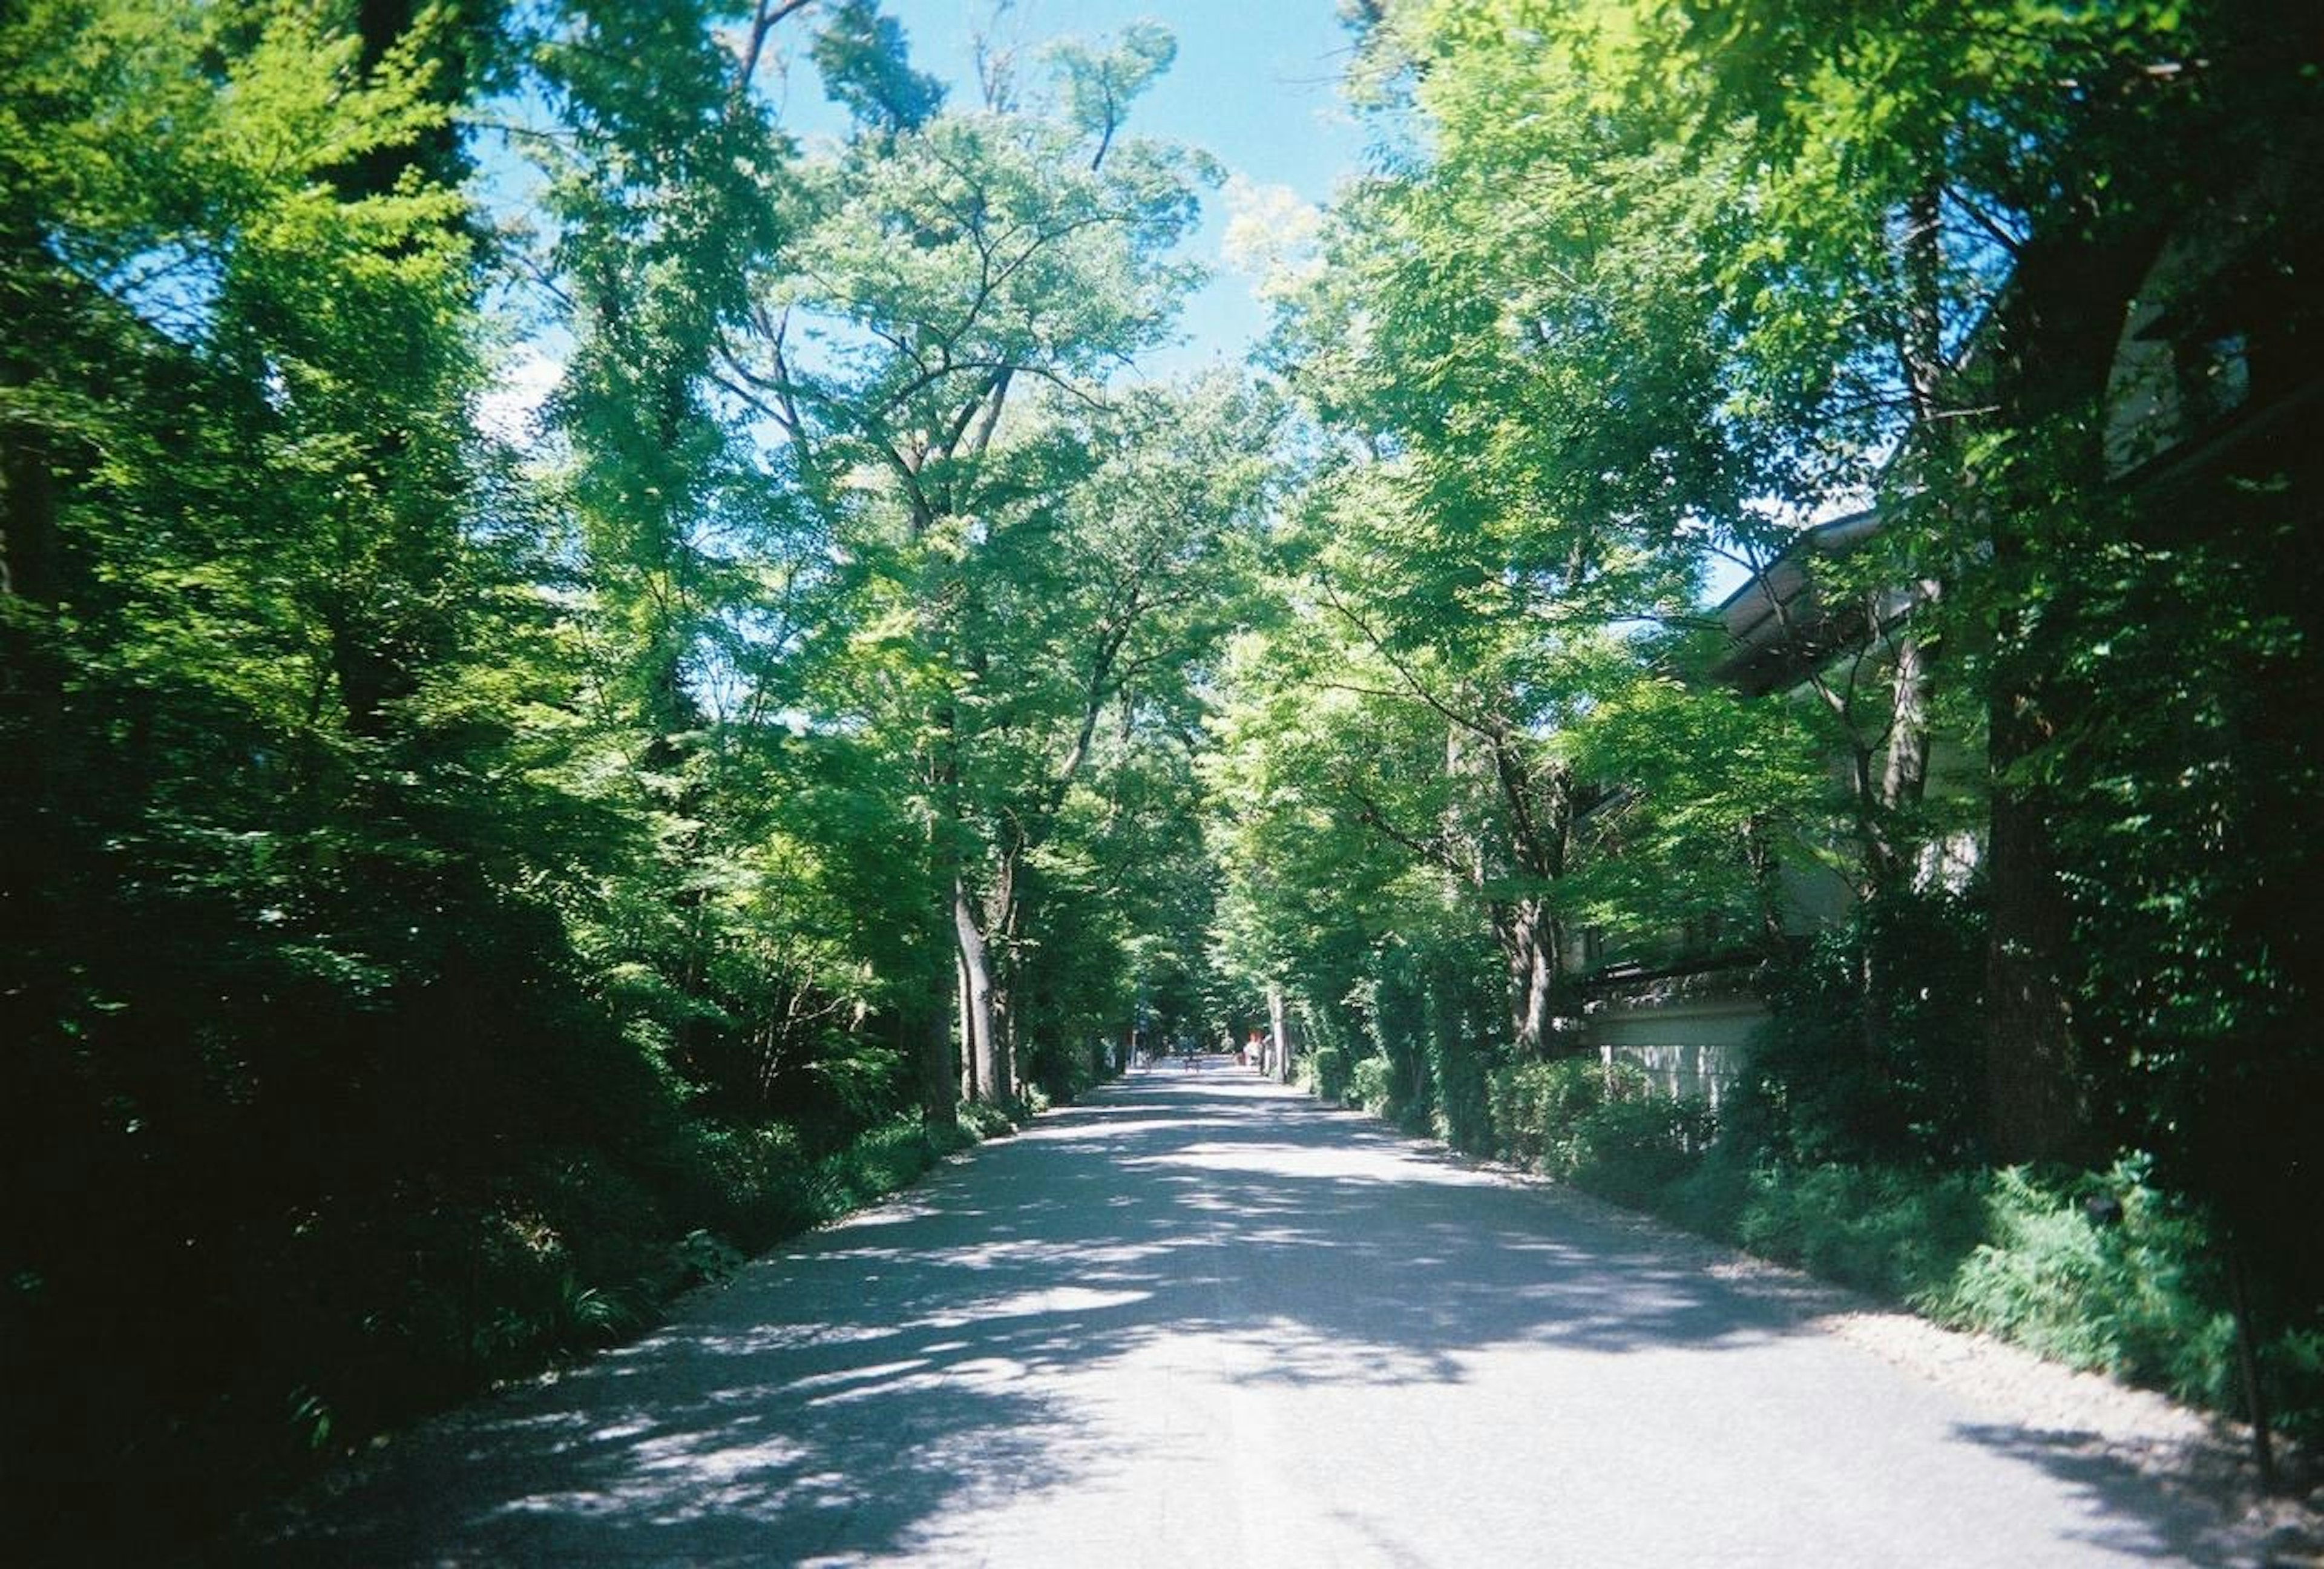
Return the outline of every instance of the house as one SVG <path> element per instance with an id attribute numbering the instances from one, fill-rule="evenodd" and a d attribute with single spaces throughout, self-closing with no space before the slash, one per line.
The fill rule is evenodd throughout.
<path id="1" fill-rule="evenodd" d="M 2238 248 L 2243 218 L 2229 208 L 2227 222 L 2191 223 L 2160 249 L 2129 309 L 2110 361 L 2103 434 L 2107 485 L 2131 503 L 2137 531 L 2157 541 L 2200 538 L 2229 512 L 2310 517 L 2323 451 L 2324 383 L 2313 362 L 2314 278 L 2324 267 L 2324 235 L 2307 219 L 2292 239 Z M 1760 700 L 1803 700 L 1817 674 L 1846 669 L 1858 683 L 1886 680 L 1886 644 L 1935 584 L 1866 586 L 1845 565 L 1882 534 L 1880 514 L 1866 511 L 1810 529 L 1717 609 L 1729 646 L 1711 674 L 1737 691 Z M 1767 1014 L 1756 983 L 1767 946 L 1721 946 L 1719 932 L 1676 933 L 1657 955 L 1608 957 L 1585 937 L 1567 956 L 1584 998 L 1582 1039 L 1606 1060 L 1636 1064 L 1669 1092 L 1719 1101 L 1743 1073 L 1748 1040 Z M 1855 894 L 1848 878 L 1812 854 L 1781 858 L 1784 931 L 1797 939 L 1845 918 Z M 1940 738 L 1929 762 L 1930 789 L 1973 801 L 1984 793 L 1987 762 L 1977 737 Z M 1979 863 L 1981 835 L 1966 827 L 1924 844 L 1914 873 L 1923 886 L 1963 887 Z"/>
<path id="2" fill-rule="evenodd" d="M 1849 688 L 1852 701 L 1890 679 L 1890 646 L 1914 608 L 1935 595 L 1934 583 L 1856 587 L 1841 566 L 1882 535 L 1880 514 L 1867 510 L 1808 529 L 1717 607 L 1728 649 L 1709 671 L 1711 678 L 1750 698 L 1814 703 Z M 1670 1094 L 1702 1098 L 1716 1106 L 1743 1073 L 1749 1043 L 1769 1014 L 1759 987 L 1760 969 L 1771 960 L 1764 933 L 1739 942 L 1707 923 L 1669 936 L 1655 953 L 1606 958 L 1593 935 L 1586 935 L 1568 956 L 1583 996 L 1582 1040 L 1604 1060 L 1638 1066 Z M 1776 857 L 1778 919 L 1793 945 L 1844 918 L 1858 892 L 1835 863 L 1849 858 L 1838 840 L 1819 845 L 1796 844 Z M 1976 864 L 1973 841 L 1937 846 L 1917 871 L 1922 877 L 1964 882 Z M 1942 748 L 1932 766 L 1947 789 L 1975 789 L 1976 762 L 1954 743 Z M 1850 789 L 1854 760 L 1834 754 L 1834 789 Z"/>

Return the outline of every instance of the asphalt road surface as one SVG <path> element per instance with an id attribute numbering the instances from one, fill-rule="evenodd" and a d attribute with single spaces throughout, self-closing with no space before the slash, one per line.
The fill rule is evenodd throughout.
<path id="1" fill-rule="evenodd" d="M 1467 1168 L 1371 1122 L 1218 1064 L 1200 1074 L 1158 1066 L 946 1167 L 902 1200 L 790 1243 L 682 1307 L 662 1331 L 550 1381 L 517 1388 L 409 1436 L 262 1560 L 294 1564 L 784 1564 L 1339 1566 L 2111 1565 L 2218 1562 L 2215 1516 L 2078 1454 L 2034 1426 L 2011 1426 L 1825 1332 L 1779 1296 L 1705 1271 L 1702 1249 Z"/>

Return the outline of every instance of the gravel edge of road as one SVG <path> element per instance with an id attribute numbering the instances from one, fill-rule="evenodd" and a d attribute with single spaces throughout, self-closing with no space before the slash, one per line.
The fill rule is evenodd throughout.
<path id="1" fill-rule="evenodd" d="M 2252 1470 L 2250 1429 L 2240 1422 L 2192 1409 L 2162 1394 L 2059 1363 L 1986 1334 L 1950 1329 L 1895 1306 L 1514 1165 L 1469 1155 L 1436 1140 L 1408 1133 L 1368 1112 L 1318 1100 L 1319 1105 L 1373 1122 L 1443 1162 L 1489 1177 L 1599 1224 L 1631 1232 L 1698 1262 L 1704 1272 L 1760 1301 L 1779 1306 L 1806 1324 L 1848 1342 L 1997 1418 L 2026 1426 L 2085 1457 L 2127 1468 L 2167 1494 L 2216 1509 L 2223 1527 L 2264 1543 L 2261 1569 L 2324 1569 L 2324 1485 L 2300 1496 L 2262 1494 Z M 2279 1465 L 2287 1475 L 2306 1475 L 2310 1463 L 2279 1441 Z"/>

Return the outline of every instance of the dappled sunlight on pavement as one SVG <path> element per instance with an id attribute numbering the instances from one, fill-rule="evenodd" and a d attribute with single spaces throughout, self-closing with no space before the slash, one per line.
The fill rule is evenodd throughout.
<path id="1" fill-rule="evenodd" d="M 269 1562 L 351 1564 L 2089 1564 L 2210 1559 L 2204 1522 L 2184 1508 L 2057 1464 L 2034 1435 L 1999 1435 L 1876 1359 L 1818 1330 L 1804 1307 L 1704 1267 L 1702 1251 L 1483 1172 L 1235 1069 L 1148 1072 L 943 1168 L 914 1195 L 781 1247 L 644 1339 L 554 1380 L 521 1387 L 410 1436 L 268 1549 Z"/>

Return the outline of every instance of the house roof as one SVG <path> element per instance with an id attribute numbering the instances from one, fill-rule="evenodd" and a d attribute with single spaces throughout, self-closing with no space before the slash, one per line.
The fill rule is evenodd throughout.
<path id="1" fill-rule="evenodd" d="M 1812 564 L 1818 556 L 1840 557 L 1851 552 L 1880 533 L 1885 524 L 1877 512 L 1868 510 L 1807 529 L 1718 607 L 1731 647 L 1712 669 L 1712 677 L 1754 697 L 1790 685 L 1830 655 L 1870 635 L 1866 605 L 1853 599 L 1831 602 L 1816 595 Z M 1893 612 L 1901 613 L 1909 596 L 1899 595 Z M 1884 601 L 1882 611 L 1884 624 L 1893 613 Z"/>

